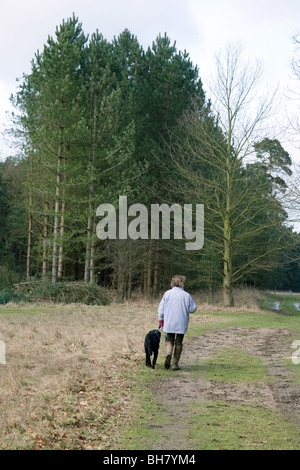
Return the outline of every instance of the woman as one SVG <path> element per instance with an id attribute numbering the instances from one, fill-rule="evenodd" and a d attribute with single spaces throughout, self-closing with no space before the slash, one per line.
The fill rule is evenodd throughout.
<path id="1" fill-rule="evenodd" d="M 164 328 L 165 333 L 167 334 L 166 353 L 165 368 L 169 370 L 174 344 L 175 346 L 172 368 L 173 370 L 177 370 L 181 369 L 178 365 L 182 350 L 182 344 L 184 335 L 187 331 L 189 319 L 189 313 L 194 313 L 197 308 L 192 296 L 184 290 L 185 276 L 176 275 L 172 278 L 171 285 L 171 289 L 165 292 L 158 308 L 159 326 Z"/>

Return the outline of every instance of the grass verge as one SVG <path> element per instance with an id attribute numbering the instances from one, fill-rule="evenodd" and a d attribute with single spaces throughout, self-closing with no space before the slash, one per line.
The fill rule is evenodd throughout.
<path id="1" fill-rule="evenodd" d="M 193 441 L 195 450 L 292 450 L 299 449 L 299 434 L 294 427 L 280 412 L 266 409 L 262 407 L 256 407 L 238 404 L 229 404 L 225 401 L 212 401 L 199 404 L 198 402 L 194 404 L 189 437 Z"/>

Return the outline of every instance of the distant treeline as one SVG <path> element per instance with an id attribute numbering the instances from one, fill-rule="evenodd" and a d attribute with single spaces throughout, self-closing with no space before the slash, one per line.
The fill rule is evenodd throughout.
<path id="1" fill-rule="evenodd" d="M 299 290 L 300 272 L 297 264 L 300 253 L 299 236 L 286 227 L 287 216 L 277 196 L 285 191 L 284 175 L 290 174 L 291 160 L 279 142 L 266 136 L 252 147 L 256 157 L 251 164 L 245 164 L 231 135 L 223 129 L 221 120 L 212 110 L 212 104 L 206 97 L 198 70 L 185 51 L 180 53 L 166 35 L 159 35 L 148 50 L 143 50 L 136 37 L 126 30 L 109 43 L 98 31 L 88 39 L 75 15 L 58 26 L 54 37 L 49 37 L 42 51 L 36 53 L 31 64 L 31 72 L 20 79 L 17 94 L 11 98 L 16 110 L 13 134 L 20 156 L 7 159 L 0 166 L 0 282 L 3 286 L 34 277 L 49 280 L 54 284 L 64 279 L 97 284 L 117 290 L 121 299 L 130 297 L 133 290 L 138 288 L 146 297 L 157 297 L 160 291 L 168 288 L 171 277 L 177 273 L 186 275 L 189 289 L 207 289 L 211 292 L 223 285 L 225 305 L 232 303 L 231 288 L 238 284 L 254 285 L 258 287 Z M 201 251 L 185 250 L 185 239 L 133 239 L 99 240 L 96 234 L 97 222 L 96 209 L 100 204 L 109 203 L 118 208 L 119 196 L 127 196 L 129 206 L 138 202 L 149 208 L 151 204 L 204 204 L 205 242 Z"/>

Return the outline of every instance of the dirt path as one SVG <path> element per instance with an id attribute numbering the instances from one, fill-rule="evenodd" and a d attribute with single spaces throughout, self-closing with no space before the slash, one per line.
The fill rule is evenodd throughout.
<path id="1" fill-rule="evenodd" d="M 187 436 L 189 430 L 187 423 L 192 411 L 192 404 L 206 400 L 223 400 L 233 403 L 243 403 L 254 406 L 262 406 L 268 409 L 279 409 L 290 415 L 295 424 L 300 427 L 300 385 L 291 381 L 291 373 L 288 368 L 281 364 L 281 359 L 291 356 L 291 350 L 288 346 L 291 333 L 286 329 L 260 329 L 231 327 L 215 330 L 205 335 L 194 337 L 190 342 L 185 344 L 180 363 L 182 369 L 177 372 L 170 371 L 169 378 L 156 384 L 156 392 L 163 411 L 167 411 L 170 420 L 161 424 L 150 423 L 149 426 L 155 429 L 158 439 L 153 448 L 160 450 L 173 449 L 186 450 L 193 449 L 192 445 Z M 268 374 L 275 379 L 268 383 L 239 384 L 205 380 L 201 371 L 204 367 L 203 360 L 213 357 L 214 353 L 218 348 L 239 349 L 252 355 L 259 356 L 268 368 Z"/>

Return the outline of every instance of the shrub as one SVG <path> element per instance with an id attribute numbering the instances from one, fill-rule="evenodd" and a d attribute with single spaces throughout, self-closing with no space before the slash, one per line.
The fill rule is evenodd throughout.
<path id="1" fill-rule="evenodd" d="M 39 301 L 51 301 L 61 303 L 83 303 L 89 305 L 109 305 L 111 298 L 109 291 L 95 284 L 87 284 L 83 282 L 60 282 L 53 284 L 48 280 L 33 280 L 26 282 L 17 284 L 16 289 L 18 294 L 23 296 L 26 300 L 34 302 Z"/>
<path id="2" fill-rule="evenodd" d="M 12 300 L 13 296 L 13 292 L 11 290 L 7 289 L 3 289 L 1 290 L 0 291 L 0 304 L 5 304 Z"/>
<path id="3" fill-rule="evenodd" d="M 14 271 L 13 271 L 6 266 L 4 265 L 0 265 L 0 289 L 1 291 L 11 287 L 16 283 L 19 282 L 20 278 L 19 274 Z"/>

